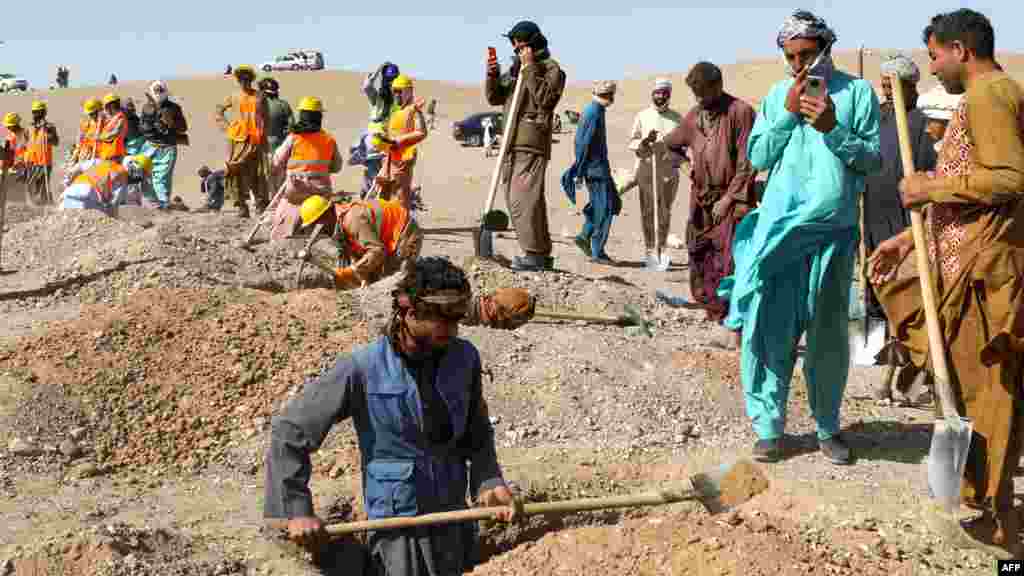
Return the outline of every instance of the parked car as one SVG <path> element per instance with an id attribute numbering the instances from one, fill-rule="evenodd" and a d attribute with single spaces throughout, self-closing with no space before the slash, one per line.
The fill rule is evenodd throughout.
<path id="1" fill-rule="evenodd" d="M 313 50 L 299 50 L 277 57 L 272 61 L 263 63 L 260 68 L 265 72 L 284 70 L 322 70 L 324 67 L 324 58 L 322 52 Z"/>
<path id="2" fill-rule="evenodd" d="M 485 118 L 489 118 L 493 124 L 496 135 L 501 135 L 504 127 L 503 112 L 492 112 L 473 113 L 461 121 L 456 121 L 453 125 L 453 136 L 455 140 L 464 143 L 464 145 L 477 147 L 484 145 L 484 135 L 483 122 Z"/>
<path id="3" fill-rule="evenodd" d="M 28 90 L 28 84 L 26 80 L 20 77 L 18 77 L 12 74 L 0 73 L 0 93 L 18 90 L 24 92 Z"/>

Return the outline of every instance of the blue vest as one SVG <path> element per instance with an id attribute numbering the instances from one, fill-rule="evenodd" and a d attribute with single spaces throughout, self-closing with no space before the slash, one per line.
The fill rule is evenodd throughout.
<path id="1" fill-rule="evenodd" d="M 421 431 L 423 418 L 422 405 L 415 379 L 406 368 L 387 338 L 382 338 L 355 351 L 352 356 L 356 371 L 365 384 L 366 410 L 355 422 L 361 452 L 365 508 L 370 519 L 406 516 L 465 508 L 468 482 L 467 454 L 458 454 L 455 445 L 466 433 L 474 366 L 479 366 L 479 352 L 470 342 L 455 338 L 438 366 L 435 385 L 448 410 L 454 434 L 447 446 L 432 445 L 427 434 Z"/>

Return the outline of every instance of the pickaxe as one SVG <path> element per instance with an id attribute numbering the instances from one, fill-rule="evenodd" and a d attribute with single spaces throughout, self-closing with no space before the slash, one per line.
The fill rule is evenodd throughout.
<path id="1" fill-rule="evenodd" d="M 535 311 L 534 317 L 564 320 L 574 320 L 592 323 L 599 323 L 623 326 L 638 326 L 645 336 L 653 337 L 650 321 L 646 320 L 637 308 L 627 304 L 624 308 L 624 314 L 617 316 L 554 311 L 539 309 Z"/>

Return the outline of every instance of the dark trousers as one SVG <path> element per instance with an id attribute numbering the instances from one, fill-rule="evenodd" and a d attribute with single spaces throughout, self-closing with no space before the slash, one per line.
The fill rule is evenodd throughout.
<path id="1" fill-rule="evenodd" d="M 551 254 L 552 246 L 549 229 L 545 191 L 545 178 L 548 161 L 544 155 L 521 151 L 509 151 L 503 167 L 502 184 L 504 188 L 511 222 L 517 234 L 519 244 L 524 253 L 528 255 L 546 257 Z"/>
<path id="2" fill-rule="evenodd" d="M 613 219 L 617 211 L 614 204 L 617 194 L 611 180 L 602 178 L 596 179 L 586 178 L 586 182 L 589 193 L 589 201 L 583 209 L 585 220 L 579 236 L 591 243 L 591 253 L 594 258 L 607 257 L 605 247 L 608 240 Z"/>

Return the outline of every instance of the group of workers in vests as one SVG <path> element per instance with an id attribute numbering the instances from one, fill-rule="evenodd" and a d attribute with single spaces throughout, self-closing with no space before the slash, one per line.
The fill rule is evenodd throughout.
<path id="1" fill-rule="evenodd" d="M 147 157 L 137 153 L 128 156 L 126 144 L 128 124 L 119 96 L 109 93 L 101 102 L 94 99 L 85 102 L 77 140 L 65 164 L 64 189 L 58 201 L 62 208 L 93 208 L 112 215 L 120 204 L 141 204 L 146 178 L 152 173 L 152 161 Z M 4 115 L 3 124 L 7 131 L 4 146 L 6 152 L 0 164 L 0 169 L 13 174 L 15 180 L 26 185 L 28 202 L 38 205 L 54 204 L 58 199 L 52 194 L 51 183 L 55 147 L 60 144 L 56 127 L 47 120 L 47 103 L 37 100 L 31 104 L 32 124 L 28 129 L 24 128 L 19 113 L 11 112 Z"/>

